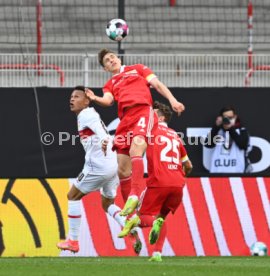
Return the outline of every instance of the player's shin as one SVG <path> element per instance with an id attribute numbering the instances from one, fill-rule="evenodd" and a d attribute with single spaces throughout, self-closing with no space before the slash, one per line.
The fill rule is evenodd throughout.
<path id="1" fill-rule="evenodd" d="M 141 156 L 135 156 L 131 158 L 132 166 L 131 188 L 130 196 L 137 196 L 138 198 L 140 190 L 144 183 L 144 170 L 143 157 Z"/>
<path id="2" fill-rule="evenodd" d="M 130 193 L 131 189 L 131 176 L 128 176 L 128 177 L 120 179 L 120 184 L 121 194 L 124 202 L 126 202 Z"/>
<path id="3" fill-rule="evenodd" d="M 108 210 L 107 211 L 110 216 L 114 218 L 121 227 L 124 227 L 125 225 L 126 217 L 120 216 L 120 212 L 121 210 L 117 205 L 113 204 L 111 204 L 108 208 Z"/>
<path id="4" fill-rule="evenodd" d="M 140 226 L 141 228 L 148 227 L 152 227 L 154 220 L 155 220 L 155 216 L 149 215 L 140 215 L 140 219 L 141 221 Z"/>
<path id="5" fill-rule="evenodd" d="M 163 247 L 165 240 L 167 232 L 166 224 L 165 220 L 164 222 L 161 229 L 158 239 L 155 244 L 154 247 L 154 251 L 158 252 L 162 252 Z"/>
<path id="6" fill-rule="evenodd" d="M 68 203 L 68 215 L 69 233 L 69 238 L 72 240 L 78 240 L 79 231 L 81 222 L 81 201 L 79 200 L 73 201 L 69 200 Z"/>
<path id="7" fill-rule="evenodd" d="M 123 209 L 122 210 L 120 214 L 122 216 L 126 216 L 132 213 L 136 208 L 138 204 L 139 200 L 139 196 L 140 190 L 144 183 L 144 177 L 143 179 L 144 173 L 144 169 L 143 158 L 140 156 L 136 156 L 132 157 L 132 169 L 131 186 L 131 190 L 128 198 Z"/>

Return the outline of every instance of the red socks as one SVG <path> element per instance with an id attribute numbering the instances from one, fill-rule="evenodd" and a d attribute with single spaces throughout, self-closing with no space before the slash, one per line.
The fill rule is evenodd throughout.
<path id="1" fill-rule="evenodd" d="M 154 251 L 162 252 L 163 247 L 167 232 L 166 223 L 166 221 L 165 220 L 161 229 L 159 237 L 157 241 L 154 245 Z M 155 217 L 150 215 L 140 215 L 140 218 L 141 222 L 139 226 L 142 228 L 147 227 L 152 227 L 153 223 L 155 219 Z"/>
<path id="2" fill-rule="evenodd" d="M 131 158 L 132 166 L 131 188 L 130 196 L 131 195 L 135 195 L 139 197 L 140 190 L 144 183 L 144 169 L 143 158 L 140 156 L 135 156 Z"/>
<path id="3" fill-rule="evenodd" d="M 150 215 L 140 215 L 139 218 L 140 216 L 140 220 L 141 222 L 139 226 L 142 228 L 147 227 L 152 227 L 153 223 L 153 222 L 155 219 L 155 217 Z"/>
<path id="4" fill-rule="evenodd" d="M 131 176 L 121 179 L 120 180 L 120 184 L 121 194 L 124 202 L 126 202 L 131 190 Z"/>

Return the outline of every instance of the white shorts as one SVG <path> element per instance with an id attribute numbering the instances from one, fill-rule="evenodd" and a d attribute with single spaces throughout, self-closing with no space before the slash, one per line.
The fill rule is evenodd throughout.
<path id="1" fill-rule="evenodd" d="M 91 192 L 100 190 L 100 192 L 104 197 L 112 199 L 116 197 L 116 194 L 117 188 L 119 184 L 119 179 L 117 173 L 117 171 L 112 172 L 114 173 L 109 173 L 105 175 L 100 175 L 88 174 L 83 171 L 82 171 L 76 179 L 75 183 L 74 184 L 76 188 L 82 192 L 82 193 L 87 194 Z"/>

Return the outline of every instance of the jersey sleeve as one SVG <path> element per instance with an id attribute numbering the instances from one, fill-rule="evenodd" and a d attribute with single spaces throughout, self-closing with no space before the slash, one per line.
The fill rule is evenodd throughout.
<path id="1" fill-rule="evenodd" d="M 112 81 L 110 80 L 104 85 L 103 89 L 102 89 L 104 94 L 107 93 L 111 93 L 112 94 L 113 93 L 112 90 L 113 92 Z"/>
<path id="2" fill-rule="evenodd" d="M 146 79 L 147 82 L 149 82 L 153 79 L 157 77 L 153 72 L 151 69 L 146 66 L 142 64 L 138 64 L 136 65 L 137 69 L 136 67 L 137 70 L 144 79 Z"/>
<path id="3" fill-rule="evenodd" d="M 181 161 L 182 163 L 188 161 L 189 159 L 188 154 L 187 156 L 187 152 L 182 142 L 180 144 L 180 150 L 179 148 L 181 159 Z"/>

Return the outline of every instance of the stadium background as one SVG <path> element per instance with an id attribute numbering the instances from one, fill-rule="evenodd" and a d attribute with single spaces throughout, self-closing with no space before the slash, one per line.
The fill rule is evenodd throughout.
<path id="1" fill-rule="evenodd" d="M 270 19 L 268 12 L 270 5 L 267 0 L 253 1 L 253 24 L 248 26 L 248 4 L 252 1 L 216 0 L 168 1 L 162 0 L 140 1 L 118 0 L 82 1 L 60 0 L 56 1 L 16 0 L 7 1 L 1 0 L 0 35 L 0 70 L 1 99 L 0 106 L 0 165 L 0 253 L 4 256 L 58 256 L 59 252 L 54 245 L 58 240 L 64 238 L 67 231 L 66 213 L 67 209 L 66 195 L 72 178 L 79 172 L 83 161 L 83 152 L 77 140 L 74 146 L 68 142 L 60 146 L 56 142 L 49 146 L 41 144 L 40 135 L 47 131 L 58 137 L 59 131 L 76 135 L 76 120 L 68 109 L 68 98 L 73 86 L 83 83 L 95 88 L 98 93 L 107 76 L 97 64 L 96 53 L 103 46 L 109 47 L 120 53 L 125 63 L 141 62 L 149 65 L 172 90 L 175 96 L 186 104 L 188 110 L 179 118 L 174 117 L 172 126 L 186 135 L 193 129 L 210 127 L 220 107 L 228 103 L 235 105 L 241 118 L 253 137 L 264 139 L 260 147 L 255 145 L 250 157 L 254 165 L 264 159 L 261 169 L 252 175 L 215 177 L 208 175 L 203 165 L 203 151 L 201 145 L 187 147 L 195 167 L 193 175 L 188 181 L 183 204 L 174 217 L 169 217 L 169 230 L 163 253 L 167 255 L 248 255 L 250 245 L 257 240 L 264 241 L 270 248 L 269 231 L 270 227 L 269 132 L 267 126 L 269 95 L 269 29 Z M 94 193 L 83 200 L 84 217 L 81 238 L 82 250 L 76 255 L 87 256 L 120 256 L 133 255 L 130 242 L 113 238 L 119 229 L 101 210 L 98 194 Z M 108 20 L 117 17 L 125 18 L 130 26 L 130 34 L 122 44 L 109 41 L 105 34 L 105 27 Z M 107 125 L 116 118 L 115 107 L 106 110 L 98 108 Z M 140 234 L 144 243 L 141 255 L 151 254 L 151 248 L 145 245 L 147 231 Z"/>

